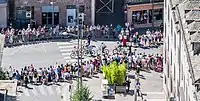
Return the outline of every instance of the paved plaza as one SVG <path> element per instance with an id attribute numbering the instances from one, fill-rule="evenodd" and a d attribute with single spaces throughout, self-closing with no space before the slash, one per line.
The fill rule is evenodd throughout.
<path id="1" fill-rule="evenodd" d="M 10 66 L 12 66 L 18 70 L 25 66 L 32 64 L 37 68 L 49 67 L 51 65 L 55 65 L 56 61 L 59 64 L 63 63 L 64 64 L 67 62 L 74 62 L 78 61 L 76 59 L 72 59 L 70 58 L 70 54 L 73 49 L 74 46 L 77 45 L 77 40 L 72 40 L 74 41 L 62 42 L 53 42 L 43 43 L 28 45 L 20 46 L 12 48 L 4 48 L 2 67 L 7 68 Z M 23 91 L 18 93 L 18 100 L 21 101 L 42 101 L 46 100 L 51 101 L 61 101 L 61 96 L 64 88 L 68 89 L 69 85 L 68 83 L 60 83 L 57 85 L 53 85 L 47 86 L 43 85 L 37 86 L 29 85 L 30 89 L 25 88 L 21 87 L 20 90 Z M 149 73 L 143 72 L 140 73 L 145 77 L 145 79 L 141 79 L 141 89 L 144 95 L 144 98 L 148 101 L 163 101 L 164 96 L 163 91 L 162 79 L 160 76 L 163 74 L 153 72 Z M 115 99 L 111 100 L 105 99 L 102 98 L 101 87 L 102 74 L 97 75 L 91 79 L 87 78 L 84 78 L 84 82 L 90 87 L 95 100 L 110 101 L 134 101 L 133 89 L 134 87 L 134 79 L 132 78 L 134 74 L 134 70 L 129 73 L 131 81 L 131 91 L 133 91 L 126 95 L 116 95 Z M 142 53 L 146 52 L 147 54 L 151 54 L 162 53 L 162 45 L 161 47 L 154 49 L 137 49 L 137 53 Z M 110 51 L 115 47 L 116 43 L 116 42 L 109 41 L 111 42 L 105 41 L 93 41 L 92 44 L 98 46 L 103 42 L 109 47 Z M 91 57 L 85 57 L 84 60 L 87 60 L 92 59 Z M 71 93 L 67 92 L 68 96 Z M 140 97 L 138 97 L 138 100 L 140 100 Z"/>

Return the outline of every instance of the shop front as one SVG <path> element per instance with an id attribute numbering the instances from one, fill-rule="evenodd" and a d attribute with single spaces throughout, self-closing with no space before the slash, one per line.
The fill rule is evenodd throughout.
<path id="1" fill-rule="evenodd" d="M 127 11 L 127 22 L 131 23 L 132 25 L 133 23 L 135 28 L 142 27 L 151 27 L 152 25 L 152 21 L 155 27 L 160 26 L 161 22 L 162 24 L 163 18 L 163 3 L 155 3 L 153 6 L 150 2 L 150 4 L 146 4 L 134 5 L 129 5 Z"/>
<path id="2" fill-rule="evenodd" d="M 26 6 L 22 7 L 16 7 L 16 21 L 14 26 L 16 26 L 14 27 L 19 29 L 23 28 L 27 28 L 29 23 L 30 25 L 31 23 L 31 19 L 34 19 L 33 12 L 34 11 L 34 7 L 32 6 Z"/>
<path id="3" fill-rule="evenodd" d="M 0 18 L 1 16 L 0 23 L 0 27 L 2 28 L 3 26 L 3 28 L 7 27 L 7 17 L 8 19 L 7 14 L 8 14 L 7 11 L 8 13 L 7 4 L 7 0 L 0 0 Z"/>

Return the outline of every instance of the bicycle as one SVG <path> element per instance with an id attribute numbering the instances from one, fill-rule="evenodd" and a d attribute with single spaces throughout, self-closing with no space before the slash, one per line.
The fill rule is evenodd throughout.
<path id="1" fill-rule="evenodd" d="M 71 52 L 70 57 L 73 59 L 75 59 L 76 56 L 78 56 L 78 53 L 80 57 L 82 54 L 82 57 L 84 52 L 78 51 L 79 50 L 76 51 L 72 50 L 72 54 Z"/>
<path id="2" fill-rule="evenodd" d="M 103 51 L 101 47 L 98 47 L 97 52 L 97 54 L 106 53 L 104 54 L 109 54 L 109 49 L 105 48 L 104 49 Z"/>

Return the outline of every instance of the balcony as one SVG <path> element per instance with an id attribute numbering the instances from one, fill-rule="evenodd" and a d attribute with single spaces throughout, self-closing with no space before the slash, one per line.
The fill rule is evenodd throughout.
<path id="1" fill-rule="evenodd" d="M 154 2 L 155 3 L 164 2 L 164 0 L 126 0 L 126 2 L 128 5 L 132 5 L 145 4 Z"/>

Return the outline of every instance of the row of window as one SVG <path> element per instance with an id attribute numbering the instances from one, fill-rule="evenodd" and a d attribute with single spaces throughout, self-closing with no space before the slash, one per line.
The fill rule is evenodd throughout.
<path id="1" fill-rule="evenodd" d="M 154 21 L 159 20 L 163 20 L 163 9 L 155 9 L 153 10 L 149 10 L 135 11 L 132 12 L 132 22 L 135 24 L 141 24 L 152 23 L 153 19 Z"/>

